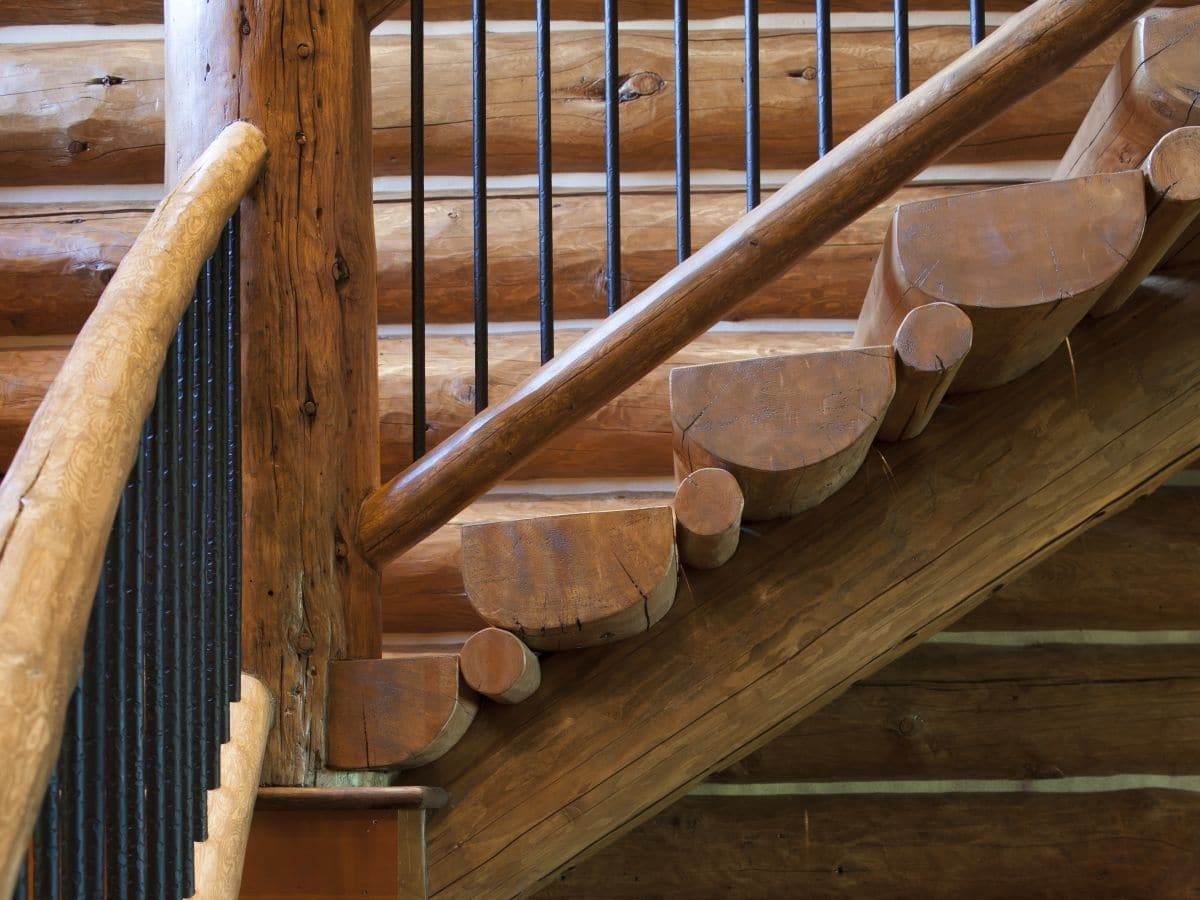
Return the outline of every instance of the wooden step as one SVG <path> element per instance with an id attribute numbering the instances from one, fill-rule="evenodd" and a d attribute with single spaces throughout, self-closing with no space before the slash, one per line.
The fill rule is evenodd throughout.
<path id="1" fill-rule="evenodd" d="M 744 517 L 750 521 L 790 516 L 817 505 L 849 480 L 861 465 L 895 393 L 896 377 L 891 346 L 761 358 L 673 370 L 669 381 L 676 470 L 680 477 L 707 467 L 725 468 L 735 476 L 745 498 Z"/>
<path id="2" fill-rule="evenodd" d="M 607 511 L 465 526 L 462 531 L 462 572 L 466 591 L 477 614 L 489 624 L 515 633 L 537 650 L 562 650 L 608 643 L 633 636 L 651 627 L 667 613 L 675 599 L 678 566 L 673 512 L 668 506 Z"/>
<path id="3" fill-rule="evenodd" d="M 1093 306 L 1135 252 L 1146 222 L 1145 181 L 1140 170 L 1001 188 L 901 206 L 896 210 L 852 342 L 861 348 L 893 341 L 906 314 L 922 305 L 938 301 L 956 304 L 969 316 L 973 327 L 973 346 L 951 386 L 951 392 L 977 391 L 1010 382 L 1049 357 Z"/>

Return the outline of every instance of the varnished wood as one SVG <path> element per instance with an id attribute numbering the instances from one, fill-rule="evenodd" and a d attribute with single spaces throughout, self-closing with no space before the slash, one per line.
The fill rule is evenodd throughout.
<path id="1" fill-rule="evenodd" d="M 336 769 L 391 769 L 412 768 L 433 762 L 457 743 L 474 719 L 477 708 L 475 696 L 461 685 L 458 658 L 452 654 L 383 659 L 343 660 L 330 663 L 327 733 L 327 765 Z"/>
<path id="2" fill-rule="evenodd" d="M 380 656 L 379 574 L 358 553 L 353 539 L 360 502 L 379 482 L 379 461 L 375 278 L 376 254 L 371 203 L 369 34 L 355 0 L 264 0 L 248 5 L 235 0 L 169 0 L 166 9 L 168 61 L 172 79 L 172 148 L 191 140 L 223 115 L 238 115 L 262 126 L 272 155 L 263 180 L 241 209 L 241 418 L 243 509 L 242 572 L 245 667 L 266 682 L 281 703 L 262 776 L 268 785 L 313 785 L 324 761 L 328 661 Z"/>
<path id="3" fill-rule="evenodd" d="M 159 42 L 109 40 L 84 45 L 38 44 L 5 46 L 5 73 L 0 83 L 0 185 L 158 183 L 164 160 L 164 81 Z M 1107 44 L 1042 91 L 969 139 L 948 157 L 949 162 L 1059 159 L 1121 49 L 1120 39 Z M 814 34 L 766 28 L 761 31 L 762 161 L 767 168 L 795 169 L 816 161 L 816 44 Z M 621 37 L 621 114 L 623 158 L 633 171 L 673 171 L 673 46 L 670 28 L 653 31 L 623 30 Z M 552 149 L 559 171 L 603 171 L 603 36 L 601 30 L 557 31 L 552 46 Z M 487 42 L 489 175 L 527 175 L 536 169 L 536 117 L 535 34 L 494 32 Z M 691 56 L 691 83 L 705 86 L 705 103 L 692 103 L 692 165 L 733 171 L 742 167 L 744 34 L 737 25 L 728 30 L 706 32 Z M 471 37 L 464 30 L 426 37 L 426 172 L 430 175 L 470 175 Z M 840 86 L 834 112 L 834 138 L 841 142 L 893 102 L 893 34 L 889 23 L 872 29 L 843 31 L 834 43 L 831 65 Z M 407 36 L 389 35 L 374 38 L 373 142 L 375 175 L 409 174 L 409 52 Z M 969 29 L 959 26 L 911 30 L 912 85 L 923 83 L 969 48 Z"/>
<path id="4" fill-rule="evenodd" d="M 1154 10 L 1139 20 L 1058 166 L 1057 179 L 1138 168 L 1156 143 L 1169 131 L 1192 124 L 1196 92 L 1200 87 L 1200 57 L 1196 52 L 1196 40 L 1200 30 L 1200 7 L 1193 6 L 1179 10 Z"/>
<path id="5" fill-rule="evenodd" d="M 569 873 L 538 896 L 554 900 L 641 900 L 648 897 L 686 896 L 695 900 L 723 900 L 730 897 L 810 897 L 883 900 L 916 895 L 934 900 L 1007 900 L 1014 897 L 1119 897 L 1131 900 L 1183 900 L 1200 892 L 1200 875 L 1194 863 L 1200 844 L 1195 832 L 1180 826 L 1200 813 L 1200 796 L 1187 792 L 1147 790 L 1083 794 L 992 794 L 835 796 L 716 798 L 690 798 Z"/>
<path id="6" fill-rule="evenodd" d="M 969 315 L 973 328 L 972 349 L 949 388 L 953 393 L 997 387 L 1020 376 L 1051 355 L 1102 294 L 1135 251 L 1143 231 L 1146 214 L 1143 176 L 1137 171 L 999 188 L 956 197 L 907 205 L 897 209 L 856 328 L 854 346 L 869 346 L 892 341 L 904 317 L 914 308 L 935 301 L 953 302 Z"/>
<path id="7" fill-rule="evenodd" d="M 0 896 L 9 896 L 58 751 L 66 705 L 79 678 L 86 627 L 112 522 L 140 442 L 143 423 L 152 406 L 167 348 L 194 291 L 197 275 L 233 212 L 260 172 L 267 152 L 262 134 L 240 122 L 223 131 L 165 199 L 117 271 L 42 402 L 0 488 L 0 755 L 5 759 L 0 774 Z"/>
<path id="8" fill-rule="evenodd" d="M 707 569 L 719 567 L 729 560 L 735 552 L 739 540 L 744 501 L 740 487 L 732 474 L 720 468 L 702 468 L 687 475 L 682 480 L 676 492 L 674 504 L 677 528 L 677 542 L 681 561 L 694 568 Z"/>
<path id="9" fill-rule="evenodd" d="M 463 526 L 462 538 L 463 581 L 472 605 L 481 618 L 493 626 L 515 632 L 527 644 L 537 650 L 566 650 L 623 640 L 651 628 L 670 610 L 676 595 L 678 559 L 674 539 L 674 517 L 669 506 L 620 510 Z"/>
<path id="10" fill-rule="evenodd" d="M 433 896 L 472 897 L 487 889 L 510 895 L 552 881 L 553 874 L 675 800 L 707 773 L 726 767 L 795 725 L 846 689 L 964 614 L 1009 580 L 1088 529 L 1105 510 L 1118 510 L 1150 490 L 1200 451 L 1200 365 L 1193 334 L 1200 301 L 1194 285 L 1154 279 L 1143 287 L 1147 294 L 1116 316 L 1088 322 L 1071 337 L 1079 365 L 1074 372 L 1064 358 L 1009 386 L 947 404 L 921 438 L 887 447 L 887 467 L 877 457 L 818 510 L 747 531 L 733 560 L 715 571 L 690 573 L 673 611 L 657 628 L 605 654 L 558 654 L 544 664 L 542 689 L 512 711 L 492 706 L 454 751 L 416 777 L 445 786 L 458 802 L 430 823 L 430 858 Z M 537 762 L 556 759 L 556 778 L 546 783 Z"/>
<path id="11" fill-rule="evenodd" d="M 681 476 L 709 466 L 726 469 L 734 475 L 745 499 L 744 517 L 751 521 L 791 516 L 817 505 L 841 487 L 860 468 L 897 387 L 893 351 L 890 346 L 754 359 L 706 366 L 677 368 L 670 375 L 670 393 L 674 459 Z"/>
<path id="12" fill-rule="evenodd" d="M 366 20 L 369 27 L 373 28 L 388 18 L 394 17 L 400 12 L 404 10 L 407 4 L 407 0 L 361 0 L 362 8 L 362 13 Z"/>
<path id="13" fill-rule="evenodd" d="M 737 304 L 874 205 L 967 135 L 1078 61 L 1148 5 L 1142 0 L 1120 0 L 1099 9 L 1081 0 L 1044 0 L 1014 17 L 988 41 L 898 102 L 637 298 L 542 370 L 509 398 L 490 407 L 468 427 L 370 497 L 364 505 L 357 539 L 370 559 L 379 565 L 428 535 L 559 432 L 607 402 L 733 309 Z"/>
<path id="14" fill-rule="evenodd" d="M 1110 315 L 1120 309 L 1145 277 L 1157 267 L 1190 227 L 1200 213 L 1200 127 L 1187 127 L 1172 131 L 1161 139 L 1141 166 L 1145 177 L 1147 221 L 1141 241 L 1131 259 L 1089 313 L 1095 317 Z"/>
<path id="15" fill-rule="evenodd" d="M 877 434 L 882 441 L 893 441 L 917 437 L 927 426 L 971 348 L 973 331 L 970 318 L 953 304 L 937 302 L 914 308 L 904 317 L 893 341 L 896 369 L 896 391 Z"/>
<path id="16" fill-rule="evenodd" d="M 533 694 L 540 684 L 540 665 L 537 658 L 520 639 L 511 633 L 497 628 L 486 628 L 472 635 L 463 646 L 460 655 L 460 665 L 464 679 L 472 689 L 498 702 L 509 704 L 521 702 Z"/>
<path id="17" fill-rule="evenodd" d="M 319 811 L 337 809 L 436 809 L 444 807 L 449 799 L 442 788 L 422 786 L 391 786 L 385 787 L 333 788 L 260 788 L 257 793 L 256 810 Z"/>
<path id="18" fill-rule="evenodd" d="M 194 872 L 195 896 L 199 900 L 235 900 L 239 895 L 245 856 L 268 734 L 270 730 L 274 701 L 264 685 L 256 679 L 242 674 L 240 700 L 230 705 L 230 740 L 221 746 L 219 759 L 220 786 L 207 792 L 207 828 L 205 841 L 195 843 Z"/>

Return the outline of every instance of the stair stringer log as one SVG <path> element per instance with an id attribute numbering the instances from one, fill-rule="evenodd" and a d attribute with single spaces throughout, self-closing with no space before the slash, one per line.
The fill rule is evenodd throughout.
<path id="1" fill-rule="evenodd" d="M 1200 295 L 1195 284 L 1151 278 L 1138 301 L 1111 317 L 1087 322 L 1072 335 L 1076 367 L 1063 351 L 1011 386 L 962 398 L 942 410 L 920 439 L 892 446 L 823 505 L 798 517 L 762 524 L 744 535 L 738 554 L 720 570 L 690 573 L 673 610 L 657 627 L 618 646 L 550 658 L 540 693 L 520 707 L 488 707 L 460 746 L 414 777 L 445 786 L 454 800 L 430 827 L 431 891 L 439 899 L 527 894 L 681 797 L 703 777 L 751 753 L 899 655 L 964 615 L 1002 584 L 1156 486 L 1200 451 L 1200 357 L 1193 353 Z"/>

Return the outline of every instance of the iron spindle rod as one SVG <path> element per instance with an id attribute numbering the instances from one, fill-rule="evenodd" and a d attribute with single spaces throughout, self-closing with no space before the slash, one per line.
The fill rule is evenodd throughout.
<path id="1" fill-rule="evenodd" d="M 160 547 L 163 617 L 162 648 L 166 678 L 164 696 L 167 787 L 166 852 L 169 868 L 167 890 L 171 896 L 182 896 L 188 881 L 186 876 L 185 785 L 187 774 L 183 743 L 185 706 L 183 701 L 184 683 L 183 625 L 180 600 L 181 588 L 179 571 L 182 536 L 179 496 L 181 488 L 178 458 L 180 436 L 182 429 L 182 405 L 178 381 L 180 376 L 178 331 L 175 348 L 167 355 L 165 389 L 160 396 L 163 419 L 164 449 L 161 494 L 165 512 Z"/>
<path id="2" fill-rule="evenodd" d="M 86 805 L 83 801 L 88 777 L 88 756 L 85 741 L 86 711 L 84 704 L 81 678 L 68 704 L 61 750 L 61 767 L 65 773 L 63 794 L 67 799 L 65 812 L 66 824 L 62 842 L 65 853 L 65 864 L 62 876 L 64 892 L 70 897 L 83 897 L 87 884 L 87 871 L 86 858 L 83 852 L 87 832 Z"/>
<path id="3" fill-rule="evenodd" d="M 216 787 L 220 786 L 220 746 L 229 739 L 226 620 L 225 604 L 226 560 L 229 545 L 225 526 L 226 516 L 225 495 L 226 491 L 225 452 L 221 442 L 225 433 L 227 412 L 223 382 L 226 365 L 227 342 L 223 329 L 225 318 L 226 286 L 229 276 L 227 253 L 229 234 L 228 228 L 222 237 L 213 260 L 216 276 L 210 295 L 206 323 L 210 354 L 206 359 L 210 416 L 206 432 L 208 444 L 208 489 L 210 496 L 209 524 L 211 539 L 210 626 L 212 637 L 212 675 L 214 688 L 216 761 L 215 770 Z"/>
<path id="4" fill-rule="evenodd" d="M 59 777 L 56 769 L 50 776 L 47 792 L 34 837 L 34 869 L 35 895 L 38 900 L 57 900 L 61 896 L 60 885 L 60 834 L 60 798 Z"/>
<path id="5" fill-rule="evenodd" d="M 971 42 L 973 47 L 980 42 L 986 37 L 986 25 L 985 0 L 970 0 L 970 22 Z"/>
<path id="6" fill-rule="evenodd" d="M 240 302 L 239 217 L 235 214 L 228 232 L 226 293 L 223 328 L 223 337 L 227 347 L 224 381 L 226 418 L 226 428 L 224 436 L 225 462 L 225 518 L 222 525 L 227 536 L 225 598 L 226 623 L 226 650 L 228 699 L 231 703 L 240 700 L 242 658 L 241 641 L 241 545 L 242 509 L 240 453 Z"/>
<path id="7" fill-rule="evenodd" d="M 910 64 L 909 41 L 908 0 L 893 0 L 894 11 L 895 95 L 897 101 L 901 99 L 910 91 Z"/>
<path id="8" fill-rule="evenodd" d="M 125 594 L 130 560 L 125 538 L 131 524 L 127 489 L 121 498 L 108 544 L 104 566 L 104 592 L 95 599 L 106 607 L 106 628 L 101 634 L 98 649 L 108 660 L 106 684 L 105 756 L 108 775 L 105 800 L 105 863 L 107 895 L 111 897 L 128 897 L 128 883 L 123 844 L 129 829 L 129 813 L 126 807 L 129 787 L 129 773 L 125 750 L 128 743 L 123 705 L 125 698 L 128 675 L 125 653 L 125 641 L 127 632 Z"/>
<path id="9" fill-rule="evenodd" d="M 618 30 L 619 24 L 618 0 L 604 0 L 603 10 L 604 32 L 605 160 L 606 182 L 606 233 L 607 255 L 606 273 L 608 297 L 608 313 L 614 313 L 622 304 L 621 250 L 621 224 L 619 128 L 619 105 L 620 101 L 618 80 L 619 52 Z"/>
<path id="10" fill-rule="evenodd" d="M 165 711 L 166 701 L 166 668 L 169 664 L 164 651 L 164 636 L 167 626 L 162 588 L 162 581 L 168 560 L 163 553 L 162 538 L 165 528 L 164 480 L 165 456 L 162 429 L 162 403 L 168 392 L 166 374 L 160 376 L 157 401 L 147 422 L 142 451 L 145 462 L 145 483 L 148 487 L 143 508 L 147 529 L 143 545 L 144 585 L 146 608 L 143 624 L 146 674 L 145 687 L 145 761 L 147 778 L 145 786 L 144 815 L 146 824 L 147 896 L 168 896 L 167 801 L 168 784 Z"/>
<path id="11" fill-rule="evenodd" d="M 745 154 L 746 206 L 748 211 L 758 206 L 761 200 L 760 116 L 759 73 L 759 28 L 757 0 L 744 0 L 744 52 L 745 56 L 744 77 L 745 99 Z"/>
<path id="12" fill-rule="evenodd" d="M 200 595 L 202 599 L 201 620 L 202 634 L 202 674 L 205 728 L 204 739 L 206 781 L 203 787 L 208 791 L 219 786 L 220 718 L 218 714 L 222 698 L 217 673 L 221 667 L 217 658 L 217 634 L 215 614 L 217 600 L 215 548 L 216 544 L 215 493 L 216 480 L 215 405 L 214 336 L 215 295 L 221 292 L 222 272 L 219 259 L 214 257 L 203 268 L 203 296 L 199 314 L 200 374 L 200 430 L 197 435 L 201 450 L 201 502 L 200 519 L 202 530 L 201 552 L 203 564 L 199 573 Z M 207 835 L 207 814 L 204 828 Z"/>
<path id="13" fill-rule="evenodd" d="M 689 61 L 688 0 L 674 0 L 675 115 L 675 153 L 677 261 L 681 263 L 690 256 L 692 251 L 690 177 L 690 124 L 688 66 Z"/>
<path id="14" fill-rule="evenodd" d="M 541 362 L 545 365 L 554 355 L 554 310 L 552 208 L 552 157 L 550 59 L 550 0 L 537 0 L 536 6 L 537 58 L 536 62 L 537 96 L 538 205 L 539 211 L 538 237 L 539 247 L 539 311 Z"/>
<path id="15" fill-rule="evenodd" d="M 411 136 L 410 144 L 411 208 L 411 264 L 412 323 L 413 459 L 419 459 L 426 452 L 426 354 L 424 178 L 424 21 L 423 0 L 410 0 L 410 82 Z"/>
<path id="16" fill-rule="evenodd" d="M 107 631 L 108 606 L 106 598 L 107 563 L 102 570 L 88 626 L 85 648 L 82 683 L 84 694 L 83 704 L 85 717 L 83 739 L 87 763 L 87 782 L 82 786 L 80 798 L 86 829 L 82 845 L 78 850 L 85 861 L 85 880 L 88 886 L 87 897 L 103 898 L 105 886 L 105 834 L 106 796 L 109 773 L 106 761 L 106 722 L 109 711 L 108 698 L 109 662 L 104 641 Z"/>
<path id="17" fill-rule="evenodd" d="M 129 874 L 130 896 L 146 896 L 146 796 L 145 693 L 146 680 L 145 659 L 145 602 L 148 595 L 146 549 L 151 537 L 150 530 L 152 520 L 146 498 L 152 494 L 150 487 L 153 471 L 153 462 L 144 449 L 150 442 L 148 430 L 143 428 L 142 445 L 126 495 L 130 512 L 125 542 L 131 555 L 125 594 L 125 650 L 127 665 L 124 706 L 120 713 L 125 717 L 126 761 L 130 768 L 128 794 L 124 800 L 133 822 L 124 838 L 126 863 Z"/>
<path id="18" fill-rule="evenodd" d="M 818 154 L 823 157 L 833 148 L 832 100 L 831 22 L 830 0 L 816 0 L 817 87 L 818 103 Z"/>
<path id="19" fill-rule="evenodd" d="M 202 469 L 204 464 L 203 431 L 203 404 L 201 366 L 202 350 L 201 342 L 203 303 L 198 289 L 185 319 L 187 326 L 186 338 L 188 416 L 185 437 L 187 480 L 188 550 L 186 609 L 191 641 L 191 684 L 192 750 L 194 766 L 190 800 L 193 817 L 193 840 L 206 840 L 207 824 L 206 805 L 209 776 L 207 747 L 210 725 L 205 656 L 205 587 L 204 582 L 205 560 L 203 511 L 204 507 Z M 207 264 L 201 272 L 200 281 L 206 276 Z"/>
<path id="20" fill-rule="evenodd" d="M 486 0 L 472 0 L 472 66 L 473 88 L 472 100 L 473 144 L 472 148 L 474 232 L 474 272 L 475 408 L 478 413 L 488 406 L 488 309 L 487 284 L 488 278 L 487 239 L 486 76 Z"/>

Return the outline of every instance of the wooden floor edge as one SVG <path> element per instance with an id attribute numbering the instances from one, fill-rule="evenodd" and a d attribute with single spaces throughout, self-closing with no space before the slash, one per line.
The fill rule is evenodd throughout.
<path id="1" fill-rule="evenodd" d="M 256 810 L 279 810 L 312 811 L 350 809 L 440 809 L 449 801 L 446 792 L 440 788 L 421 786 L 395 786 L 387 787 L 325 788 L 299 788 L 263 787 L 258 790 Z"/>

